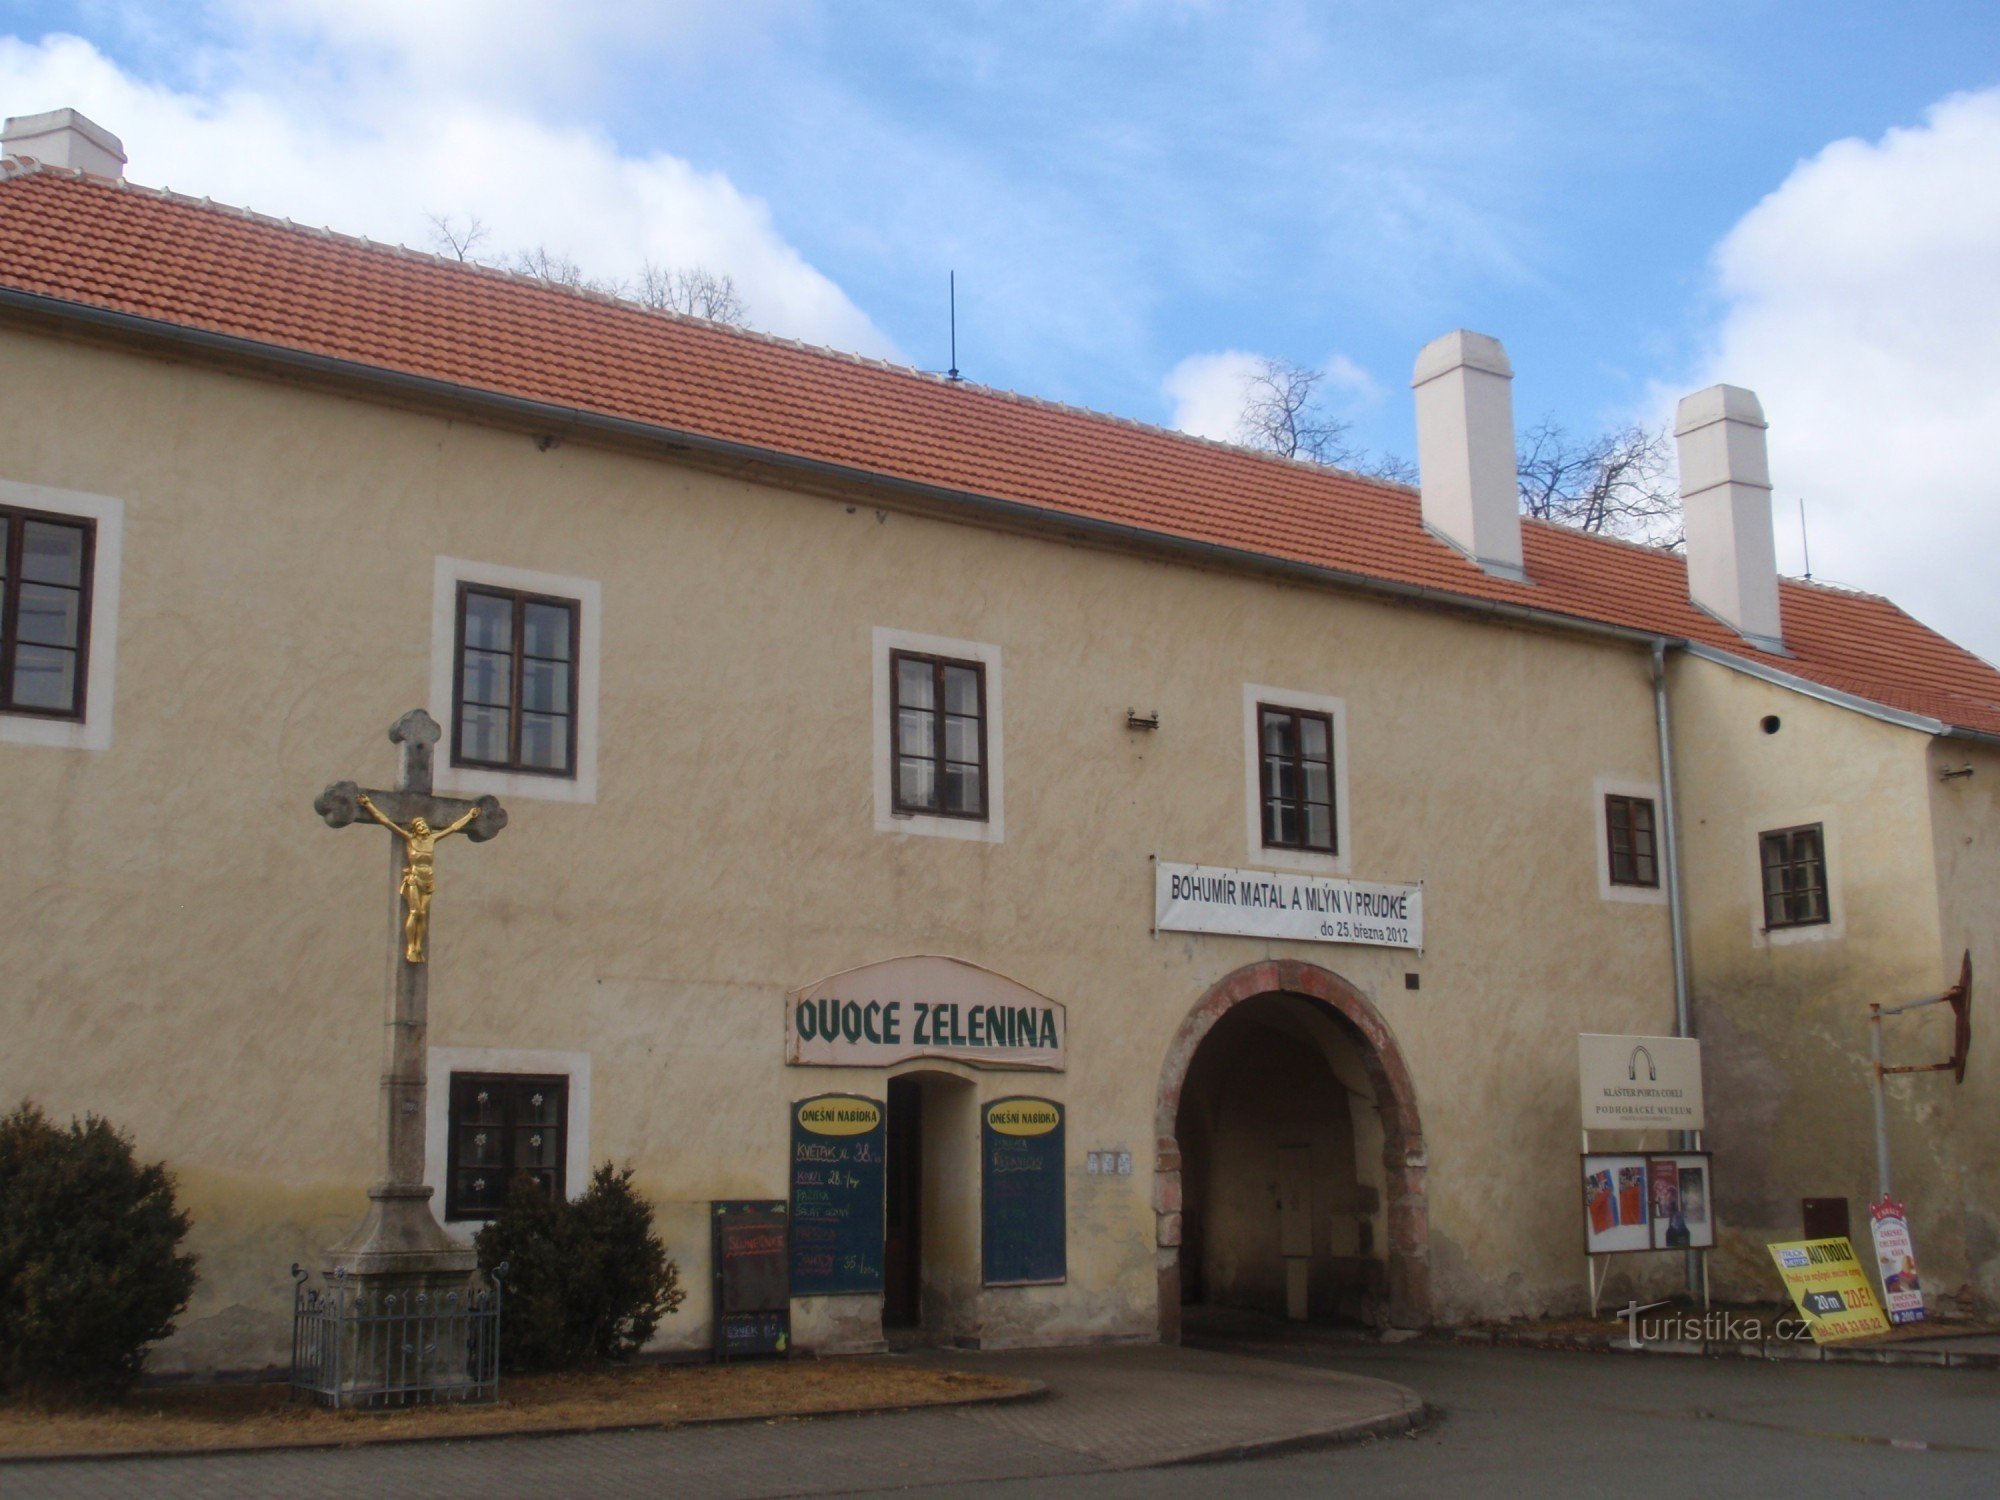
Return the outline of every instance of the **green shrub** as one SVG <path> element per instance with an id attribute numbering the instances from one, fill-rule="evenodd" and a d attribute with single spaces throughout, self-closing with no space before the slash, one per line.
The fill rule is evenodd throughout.
<path id="1" fill-rule="evenodd" d="M 596 1169 L 587 1190 L 575 1201 L 551 1201 L 528 1175 L 516 1178 L 498 1216 L 480 1230 L 475 1243 L 482 1272 L 505 1263 L 501 1340 L 502 1363 L 513 1371 L 563 1369 L 629 1357 L 648 1341 L 662 1317 L 673 1313 L 684 1299 L 676 1269 L 654 1229 L 652 1207 L 632 1188 L 630 1168 L 620 1172 L 607 1162 Z"/>
<path id="2" fill-rule="evenodd" d="M 162 1164 L 140 1165 L 129 1139 L 97 1115 L 59 1128 L 31 1103 L 0 1118 L 0 1389 L 42 1397 L 104 1399 L 126 1392 L 139 1375 L 147 1346 L 170 1335 L 196 1284 L 195 1256 L 177 1251 L 190 1223 L 176 1205 L 172 1180 Z"/>

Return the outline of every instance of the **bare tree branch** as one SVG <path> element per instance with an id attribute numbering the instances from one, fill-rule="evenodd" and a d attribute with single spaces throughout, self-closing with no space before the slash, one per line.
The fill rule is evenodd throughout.
<path id="1" fill-rule="evenodd" d="M 1402 456 L 1386 452 L 1362 454 L 1352 466 L 1355 472 L 1367 477 L 1416 489 L 1419 483 L 1419 471 L 1415 462 Z"/>
<path id="2" fill-rule="evenodd" d="M 519 274 L 534 277 L 559 285 L 613 295 L 622 294 L 621 283 L 602 281 L 589 277 L 574 259 L 541 243 L 529 249 L 517 252 L 510 260 L 507 268 Z"/>
<path id="3" fill-rule="evenodd" d="M 467 215 L 462 225 L 455 214 L 428 213 L 426 218 L 430 226 L 430 242 L 432 250 L 441 256 L 448 255 L 462 262 L 472 261 L 474 249 L 491 236 L 490 228 L 477 215 Z"/>
<path id="4" fill-rule="evenodd" d="M 643 265 L 633 297 L 651 307 L 678 312 L 739 327 L 748 326 L 748 309 L 732 277 L 700 266 L 661 268 L 648 261 Z"/>
<path id="5" fill-rule="evenodd" d="M 1288 458 L 1341 468 L 1387 482 L 1414 486 L 1417 481 L 1416 466 L 1406 459 L 1387 453 L 1373 453 L 1348 441 L 1352 424 L 1327 412 L 1317 396 L 1327 372 L 1267 356 L 1244 381 L 1243 405 L 1236 431 L 1237 442 Z"/>
<path id="6" fill-rule="evenodd" d="M 1553 418 L 1545 418 L 1522 437 L 1517 456 L 1521 508 L 1526 515 L 1582 530 L 1675 549 L 1683 542 L 1681 512 L 1666 434 L 1635 425 L 1607 432 L 1587 441 L 1576 441 Z"/>
<path id="7" fill-rule="evenodd" d="M 1244 403 L 1237 430 L 1238 441 L 1283 457 L 1330 465 L 1347 465 L 1359 455 L 1346 440 L 1351 424 L 1328 413 L 1316 397 L 1325 372 L 1267 356 L 1245 380 Z"/>

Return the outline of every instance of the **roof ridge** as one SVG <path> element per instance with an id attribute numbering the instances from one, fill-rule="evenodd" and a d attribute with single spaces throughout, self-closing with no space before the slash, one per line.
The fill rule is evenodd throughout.
<path id="1" fill-rule="evenodd" d="M 982 396 L 1106 423 L 1309 473 L 1319 473 L 1395 493 L 1416 494 L 1415 487 L 1330 464 L 1291 457 L 1238 442 L 1214 438 L 1088 406 L 965 379 L 877 357 L 645 303 L 596 286 L 577 285 L 513 269 L 303 223 L 239 205 L 119 178 L 99 177 L 70 168 L 52 168 L 29 157 L 36 171 L 102 184 L 190 208 L 214 212 L 256 224 L 427 263 L 448 271 L 472 273 L 714 330 L 724 336 L 738 337 Z"/>
<path id="2" fill-rule="evenodd" d="M 1534 544 L 1567 561 L 1529 585 L 1474 574 L 1455 551 L 1414 524 L 1422 498 L 1405 485 L 1118 415 L 698 317 L 603 291 L 284 219 L 208 199 L 8 157 L 0 177 L 20 214 L 0 214 L 0 243 L 19 255 L 21 290 L 438 378 L 535 400 L 589 399 L 608 414 L 647 424 L 679 422 L 720 439 L 957 491 L 987 493 L 1049 510 L 1449 596 L 1709 642 L 1717 649 L 1831 682 L 1848 681 L 1882 702 L 1924 699 L 1965 726 L 2000 736 L 2000 672 L 1881 596 L 1816 581 L 1783 580 L 1787 602 L 1823 623 L 1793 660 L 1767 659 L 1690 604 L 1678 582 L 1687 561 L 1653 545 L 1528 518 Z M 212 274 L 198 281 L 157 273 L 146 244 L 180 236 Z M 453 309 L 507 324 L 506 347 L 464 342 Z M 960 385 L 971 405 L 929 391 Z M 72 240 L 32 233 L 44 218 Z"/>

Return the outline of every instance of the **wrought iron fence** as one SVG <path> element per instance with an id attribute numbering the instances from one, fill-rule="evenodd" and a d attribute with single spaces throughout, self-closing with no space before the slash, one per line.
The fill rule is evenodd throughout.
<path id="1" fill-rule="evenodd" d="M 498 1398 L 502 1290 L 507 1265 L 494 1268 L 484 1288 L 387 1290 L 362 1286 L 337 1269 L 320 1288 L 308 1287 L 309 1274 L 296 1263 L 291 1383 L 292 1395 L 332 1407 L 388 1407 L 447 1401 L 482 1402 Z"/>

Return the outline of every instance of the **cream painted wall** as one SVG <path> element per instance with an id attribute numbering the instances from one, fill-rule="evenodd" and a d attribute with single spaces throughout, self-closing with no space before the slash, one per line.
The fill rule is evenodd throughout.
<path id="1" fill-rule="evenodd" d="M 205 1279 L 163 1366 L 252 1364 L 281 1354 L 292 1260 L 310 1260 L 358 1214 L 371 1171 L 389 903 L 382 835 L 323 827 L 310 801 L 329 780 L 393 775 L 386 725 L 429 696 L 434 568 L 440 556 L 596 581 L 604 619 L 597 801 L 516 800 L 500 840 L 443 847 L 434 917 L 433 1045 L 589 1052 L 592 1155 L 635 1165 L 692 1288 L 669 1341 L 706 1341 L 706 1199 L 785 1195 L 788 1101 L 829 1088 L 881 1094 L 881 1075 L 782 1065 L 782 994 L 840 969 L 906 952 L 947 952 L 1003 972 L 1068 1005 L 1070 1070 L 1057 1078 L 971 1073 L 981 1100 L 1028 1088 L 1068 1102 L 1071 1163 L 1068 1285 L 977 1294 L 982 1329 L 997 1339 L 1151 1337 L 1155 1321 L 1152 1119 L 1164 1050 L 1188 1010 L 1219 977 L 1268 954 L 1325 965 L 1362 990 L 1389 1020 L 1413 1073 L 1428 1145 L 1434 1307 L 1439 1318 L 1530 1313 L 1581 1301 L 1574 1034 L 1671 1026 L 1665 910 L 1600 898 L 1590 789 L 1598 778 L 1656 779 L 1646 660 L 1638 651 L 957 525 L 569 444 L 542 453 L 528 437 L 184 365 L 0 332 L 9 442 L 0 477 L 118 497 L 126 517 L 116 740 L 92 755 L 0 744 L 5 826 L 1 1095 L 110 1114 L 180 1174 Z M 1150 932 L 1151 857 L 1244 864 L 1243 686 L 1280 683 L 1345 702 L 1353 875 L 1426 884 L 1425 953 Z M 1008 819 L 1004 843 L 878 833 L 873 816 L 871 642 L 878 627 L 991 643 L 1005 652 Z M 1084 1179 L 1086 1148 L 1133 1149 L 1132 1177 Z M 1156 734 L 1126 729 L 1127 707 L 1161 710 Z M 92 389 L 88 419 L 63 393 Z"/>
<path id="2" fill-rule="evenodd" d="M 1976 964 L 2000 964 L 1992 928 L 2000 868 L 1994 800 L 2000 755 L 1868 718 L 1703 661 L 1680 660 L 1673 681 L 1697 1031 L 1702 1036 L 1723 1245 L 1714 1265 L 1721 1293 L 1770 1298 L 1778 1293 L 1764 1244 L 1799 1234 L 1802 1197 L 1847 1197 L 1856 1244 L 1865 1247 L 1876 1180 L 1867 1009 L 1941 993 L 1956 977 L 1960 952 L 1972 945 Z M 1996 1098 L 1994 1059 L 1975 1046 L 1964 1086 L 1936 1073 L 1891 1080 L 1890 1131 L 1895 1187 L 1905 1202 L 1933 1307 L 1966 1288 L 1990 1305 L 2000 1291 L 2000 1223 L 1994 1216 Z M 1758 832 L 1817 820 L 1826 823 L 1833 922 L 1764 942 L 1756 865 Z M 1949 1027 L 1941 1008 L 1886 1023 L 1890 1062 L 1939 1060 L 1950 1053 Z M 1938 769 L 1972 762 L 1978 770 L 1970 780 L 1939 782 Z M 1760 726 L 1772 714 L 1781 722 L 1775 735 Z"/>

